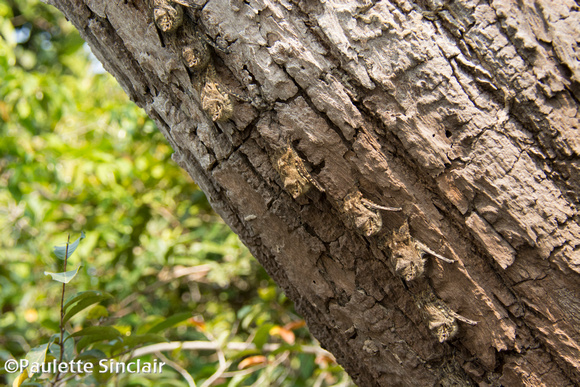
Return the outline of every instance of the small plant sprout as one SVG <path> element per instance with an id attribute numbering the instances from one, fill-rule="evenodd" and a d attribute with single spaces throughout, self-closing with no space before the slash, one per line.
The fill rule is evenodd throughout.
<path id="1" fill-rule="evenodd" d="M 77 275 L 81 265 L 80 265 L 74 270 L 70 271 L 66 271 L 67 267 L 68 259 L 75 251 L 79 245 L 81 240 L 85 238 L 84 232 L 81 232 L 81 236 L 71 244 L 70 241 L 70 234 L 68 235 L 66 244 L 63 246 L 54 246 L 54 253 L 58 259 L 63 260 L 63 272 L 58 273 L 46 272 L 45 270 L 45 275 L 50 275 L 54 281 L 62 282 L 62 287 L 60 311 L 60 334 L 58 346 L 58 361 L 60 364 L 63 360 L 65 355 L 65 316 L 64 299 L 67 282 L 68 283 Z M 57 384 L 61 376 L 58 370 L 55 374 L 53 382 L 50 384 L 53 386 Z M 67 348 L 69 353 L 74 350 L 74 341 L 73 343 L 73 347 Z"/>

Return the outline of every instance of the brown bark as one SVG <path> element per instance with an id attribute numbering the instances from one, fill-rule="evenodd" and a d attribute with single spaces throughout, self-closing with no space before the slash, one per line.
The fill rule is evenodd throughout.
<path id="1" fill-rule="evenodd" d="M 199 13 L 187 8 L 181 33 L 194 35 L 193 28 L 228 46 L 228 53 L 213 49 L 217 84 L 247 97 L 252 103 L 234 99 L 233 117 L 217 124 L 201 107 L 199 74 L 188 74 L 175 39 L 154 26 L 152 4 L 140 1 L 51 0 L 75 24 L 107 70 L 115 76 L 132 99 L 152 117 L 175 150 L 175 158 L 205 192 L 214 207 L 290 297 L 307 320 L 312 332 L 361 386 L 385 385 L 580 385 L 580 235 L 577 207 L 580 189 L 579 82 L 580 12 L 573 1 L 548 2 L 456 1 L 337 1 L 208 1 Z M 365 199 L 379 205 L 403 208 L 398 212 L 370 208 Z M 448 263 L 423 252 L 422 246 L 456 262 Z M 398 248 L 410 257 L 405 261 L 395 257 Z M 412 239 L 403 237 L 406 219 Z"/>

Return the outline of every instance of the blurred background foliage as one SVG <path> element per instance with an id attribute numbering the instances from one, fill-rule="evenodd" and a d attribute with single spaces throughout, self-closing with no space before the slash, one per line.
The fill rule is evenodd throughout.
<path id="1" fill-rule="evenodd" d="M 160 332 L 169 341 L 208 341 L 225 349 L 228 343 L 253 341 L 259 347 L 278 342 L 290 350 L 269 351 L 211 350 L 177 350 L 163 353 L 176 366 L 154 376 L 124 374 L 107 382 L 111 385 L 157 385 L 188 386 L 187 373 L 198 383 L 226 386 L 248 385 L 315 386 L 351 384 L 342 369 L 319 349 L 305 346 L 314 343 L 291 304 L 220 218 L 214 213 L 200 190 L 170 158 L 172 151 L 147 115 L 130 101 L 111 76 L 100 70 L 80 36 L 57 10 L 36 0 L 0 1 L 0 366 L 10 358 L 21 359 L 33 347 L 46 342 L 58 329 L 60 286 L 43 273 L 57 270 L 51 246 L 65 242 L 69 232 L 73 241 L 83 230 L 87 233 L 69 267 L 83 266 L 77 277 L 67 287 L 67 291 L 103 290 L 113 295 L 115 300 L 92 309 L 69 322 L 69 332 L 94 325 L 109 324 L 124 334 L 139 332 L 178 313 L 191 312 L 191 318 Z M 0 384 L 11 383 L 15 376 L 0 369 Z M 77 385 L 90 385 L 87 377 Z"/>

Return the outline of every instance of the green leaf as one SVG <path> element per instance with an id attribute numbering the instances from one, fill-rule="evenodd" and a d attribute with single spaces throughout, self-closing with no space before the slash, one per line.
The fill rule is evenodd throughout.
<path id="1" fill-rule="evenodd" d="M 41 321 L 41 326 L 48 329 L 50 331 L 56 331 L 60 329 L 59 325 L 59 321 L 48 318 L 46 318 Z"/>
<path id="2" fill-rule="evenodd" d="M 182 312 L 184 313 L 179 313 L 169 317 L 163 321 L 155 325 L 148 330 L 147 333 L 156 333 L 160 332 L 177 324 L 192 317 L 191 312 Z"/>
<path id="3" fill-rule="evenodd" d="M 281 346 L 269 353 L 272 355 L 276 355 L 287 351 L 293 351 L 300 352 L 301 350 L 301 346 L 296 344 L 292 345 L 286 344 L 282 344 Z"/>
<path id="4" fill-rule="evenodd" d="M 15 379 L 12 385 L 14 387 L 20 387 L 25 380 L 28 379 L 28 370 L 26 369 L 24 369 L 22 373 Z"/>
<path id="5" fill-rule="evenodd" d="M 71 336 L 68 332 L 64 332 L 64 348 L 63 361 L 68 362 L 74 358 L 74 340 L 68 341 Z M 60 345 L 55 342 L 60 341 L 60 334 L 56 334 L 51 337 L 49 344 L 49 351 L 56 359 L 60 359 Z M 51 345 L 50 343 L 54 341 Z"/>
<path id="6" fill-rule="evenodd" d="M 67 272 L 55 273 L 45 271 L 44 273 L 45 275 L 49 275 L 51 276 L 53 280 L 63 283 L 67 283 L 71 281 L 77 274 L 82 265 L 80 265 L 76 270 L 68 271 Z"/>
<path id="7" fill-rule="evenodd" d="M 67 337 L 64 342 L 64 355 L 63 360 L 66 361 L 70 361 L 74 358 L 75 350 L 75 344 L 74 340 L 66 341 Z"/>
<path id="8" fill-rule="evenodd" d="M 228 355 L 231 360 L 241 359 L 245 357 L 262 354 L 262 351 L 257 349 L 246 349 L 241 351 L 233 353 L 234 354 Z"/>
<path id="9" fill-rule="evenodd" d="M 59 359 L 60 353 L 60 346 L 57 344 L 53 343 L 48 346 L 48 351 L 55 359 Z"/>
<path id="10" fill-rule="evenodd" d="M 95 305 L 89 312 L 87 316 L 88 319 L 94 320 L 98 320 L 105 317 L 108 317 L 109 315 L 108 311 L 104 306 L 100 305 Z"/>
<path id="11" fill-rule="evenodd" d="M 248 329 L 253 321 L 259 316 L 261 312 L 261 307 L 257 304 L 253 304 L 255 305 L 250 305 L 247 311 L 248 312 L 244 311 L 244 316 L 241 320 L 241 325 L 244 329 Z"/>
<path id="12" fill-rule="evenodd" d="M 272 301 L 275 299 L 276 295 L 276 287 L 274 286 L 269 286 L 267 287 L 259 288 L 258 290 L 258 294 L 261 299 L 265 301 Z"/>
<path id="13" fill-rule="evenodd" d="M 26 381 L 20 386 L 27 387 L 44 387 L 43 385 L 37 382 L 34 382 Z"/>
<path id="14" fill-rule="evenodd" d="M 98 370 L 100 369 L 98 365 L 99 361 L 107 358 L 105 353 L 99 350 L 95 349 L 91 349 L 86 351 L 81 352 L 73 361 L 81 361 L 84 363 L 93 363 L 93 370 Z M 106 383 L 99 383 L 95 380 L 91 382 L 90 378 L 95 375 L 100 376 L 98 371 L 94 372 L 93 371 L 93 375 L 89 375 L 87 378 L 83 378 L 83 385 L 88 386 L 102 385 L 106 385 Z M 103 381 L 107 379 L 105 378 Z"/>
<path id="15" fill-rule="evenodd" d="M 240 319 L 242 319 L 252 311 L 253 307 L 253 305 L 246 305 L 244 306 L 238 310 L 237 314 L 237 318 Z"/>
<path id="16" fill-rule="evenodd" d="M 43 344 L 41 345 L 31 349 L 27 354 L 25 358 L 28 360 L 29 364 L 35 363 L 40 364 L 44 362 L 46 358 L 47 348 L 48 348 L 48 344 Z M 30 373 L 29 376 L 32 377 L 33 373 Z"/>
<path id="17" fill-rule="evenodd" d="M 65 312 L 67 311 L 68 307 L 75 303 L 87 298 L 94 297 L 102 296 L 106 295 L 109 299 L 113 297 L 109 294 L 104 292 L 91 290 L 90 291 L 80 292 L 73 295 L 65 302 L 64 308 Z"/>
<path id="18" fill-rule="evenodd" d="M 75 332 L 72 336 L 78 337 L 82 337 L 77 344 L 77 351 L 81 352 L 85 348 L 89 345 L 96 342 L 102 342 L 114 340 L 122 337 L 121 333 L 114 328 L 110 327 L 102 326 L 95 326 L 86 328 L 78 332 Z"/>
<path id="19" fill-rule="evenodd" d="M 80 339 L 76 344 L 77 352 L 83 351 L 85 348 L 94 343 L 102 341 L 115 339 L 115 337 L 100 336 L 92 335 L 88 335 L 90 336 L 85 336 Z"/>
<path id="20" fill-rule="evenodd" d="M 161 316 L 154 315 L 151 315 L 147 316 L 146 321 L 138 326 L 136 330 L 134 330 L 133 334 L 146 334 L 149 330 L 152 327 L 163 322 L 165 319 L 165 317 Z"/>
<path id="21" fill-rule="evenodd" d="M 113 357 L 115 353 L 130 349 L 134 349 L 143 344 L 148 343 L 155 343 L 166 342 L 170 341 L 160 335 L 152 334 L 145 334 L 143 335 L 134 335 L 123 338 L 123 341 L 118 343 L 112 347 L 111 352 L 111 356 Z"/>
<path id="22" fill-rule="evenodd" d="M 112 296 L 105 293 L 101 295 L 84 298 L 81 300 L 66 313 L 63 319 L 63 323 L 65 323 L 72 317 L 89 306 L 102 301 L 108 299 L 112 298 Z"/>
<path id="23" fill-rule="evenodd" d="M 99 350 L 95 349 L 89 349 L 91 350 L 84 351 L 80 353 L 79 354 L 75 359 L 75 361 L 80 360 L 98 359 L 98 360 L 107 358 L 106 354 L 103 352 Z"/>
<path id="24" fill-rule="evenodd" d="M 298 353 L 296 357 L 300 360 L 300 364 L 299 371 L 303 379 L 308 379 L 313 375 L 315 367 L 315 356 L 311 354 Z"/>
<path id="25" fill-rule="evenodd" d="M 74 333 L 69 337 L 78 337 L 92 335 L 99 335 L 115 337 L 120 337 L 121 333 L 113 327 L 107 326 L 91 326 Z"/>
<path id="26" fill-rule="evenodd" d="M 270 333 L 269 333 L 271 329 L 275 324 L 268 323 L 263 325 L 259 327 L 255 333 L 254 339 L 252 341 L 256 346 L 258 349 L 262 349 L 263 346 L 267 341 L 270 336 Z"/>
<path id="27" fill-rule="evenodd" d="M 57 257 L 62 260 L 64 260 L 67 255 L 69 256 L 66 258 L 70 258 L 78 246 L 81 240 L 85 238 L 85 235 L 83 231 L 81 231 L 81 236 L 76 240 L 72 243 L 58 246 L 54 246 L 54 252 Z M 68 250 L 67 248 L 68 245 Z"/>

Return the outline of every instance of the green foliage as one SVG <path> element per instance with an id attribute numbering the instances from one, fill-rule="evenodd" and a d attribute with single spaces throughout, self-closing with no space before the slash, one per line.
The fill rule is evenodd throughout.
<path id="1" fill-rule="evenodd" d="M 160 353 L 144 353 L 142 361 L 169 360 L 161 374 L 91 374 L 66 385 L 187 385 L 188 374 L 197 382 L 223 386 L 262 385 L 303 386 L 349 383 L 343 371 L 319 350 L 304 350 L 313 342 L 290 303 L 220 218 L 212 211 L 202 192 L 170 158 L 172 151 L 145 113 L 131 103 L 109 74 L 96 73 L 87 48 L 73 27 L 53 8 L 34 0 L 0 1 L 0 205 L 0 384 L 12 383 L 18 374 L 9 374 L 1 367 L 7 359 L 35 359 L 72 358 L 98 363 L 102 359 L 129 359 L 133 351 L 157 343 L 190 342 L 211 344 L 213 349 L 193 350 L 176 348 Z M 61 242 L 68 233 L 79 235 L 83 229 L 87 234 L 68 246 L 68 267 L 76 269 L 67 273 L 62 245 L 55 250 L 56 260 L 51 247 Z M 60 306 L 63 283 L 66 287 L 63 322 L 69 335 L 64 335 L 60 346 Z M 255 344 L 243 350 L 227 345 L 244 342 Z M 45 375 L 36 375 L 40 384 L 45 382 Z"/>
<path id="2" fill-rule="evenodd" d="M 55 246 L 54 246 L 53 250 L 56 257 L 62 260 L 64 260 L 71 257 L 78 246 L 81 240 L 85 238 L 85 235 L 83 231 L 81 231 L 81 235 L 75 242 L 71 243 L 66 243 L 65 245 Z"/>

